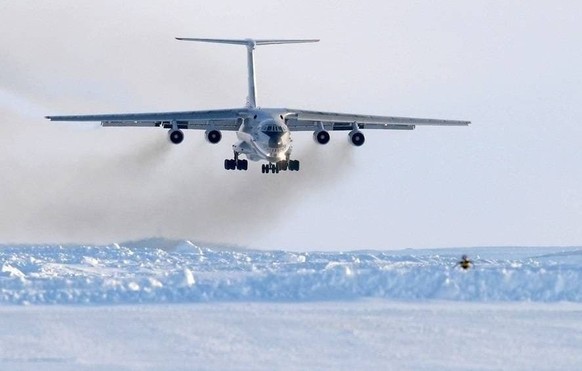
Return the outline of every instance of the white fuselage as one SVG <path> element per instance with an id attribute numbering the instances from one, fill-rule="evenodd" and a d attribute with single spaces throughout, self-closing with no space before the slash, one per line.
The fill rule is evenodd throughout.
<path id="1" fill-rule="evenodd" d="M 251 114 L 242 124 L 237 132 L 238 142 L 233 145 L 233 150 L 239 154 L 244 154 L 250 161 L 259 161 L 264 160 L 271 163 L 275 163 L 284 160 L 288 160 L 292 150 L 292 141 L 289 129 L 285 123 L 284 117 L 280 113 L 259 109 L 255 109 Z"/>

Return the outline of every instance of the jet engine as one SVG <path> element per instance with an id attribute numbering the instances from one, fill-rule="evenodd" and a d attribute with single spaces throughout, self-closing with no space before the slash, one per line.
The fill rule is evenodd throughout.
<path id="1" fill-rule="evenodd" d="M 313 133 L 313 139 L 318 143 L 323 145 L 327 144 L 330 140 L 330 135 L 328 131 L 324 130 L 318 130 Z"/>
<path id="2" fill-rule="evenodd" d="M 170 141 L 174 144 L 179 144 L 183 141 L 184 137 L 184 134 L 181 130 L 177 129 L 173 129 L 169 131 L 169 137 Z"/>
<path id="3" fill-rule="evenodd" d="M 349 132 L 349 142 L 353 145 L 358 147 L 363 145 L 365 141 L 365 137 L 363 133 L 357 129 L 355 129 Z"/>
<path id="4" fill-rule="evenodd" d="M 222 137 L 221 131 L 212 129 L 214 130 L 207 130 L 205 133 L 205 134 L 206 139 L 209 143 L 216 144 L 220 142 Z"/>

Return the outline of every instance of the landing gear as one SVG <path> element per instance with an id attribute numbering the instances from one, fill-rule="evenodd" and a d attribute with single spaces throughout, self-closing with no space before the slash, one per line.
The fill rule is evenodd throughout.
<path id="1" fill-rule="evenodd" d="M 288 167 L 290 171 L 299 171 L 300 169 L 300 162 L 297 160 L 292 160 L 288 161 Z"/>
<path id="2" fill-rule="evenodd" d="M 277 165 L 281 171 L 287 171 L 289 166 L 289 161 L 287 160 L 284 160 L 277 162 Z"/>
<path id="3" fill-rule="evenodd" d="M 299 171 L 300 167 L 300 162 L 297 160 L 283 160 L 275 163 L 262 164 L 262 174 L 266 174 L 270 173 L 277 174 L 281 171 Z"/>
<path id="4" fill-rule="evenodd" d="M 280 169 L 280 167 L 275 164 L 271 163 L 267 164 L 263 164 L 262 167 L 262 173 L 265 174 L 265 173 L 267 174 L 270 172 L 274 174 L 277 173 L 279 173 Z"/>
<path id="5" fill-rule="evenodd" d="M 234 159 L 225 159 L 224 162 L 224 166 L 225 170 L 244 170 L 244 171 L 248 170 L 248 160 L 242 160 L 238 159 L 238 154 L 236 151 L 234 154 Z"/>

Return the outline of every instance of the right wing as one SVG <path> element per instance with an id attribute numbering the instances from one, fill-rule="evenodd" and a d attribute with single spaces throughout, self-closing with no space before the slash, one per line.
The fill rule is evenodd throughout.
<path id="1" fill-rule="evenodd" d="M 216 130 L 233 131 L 238 130 L 244 119 L 250 116 L 247 109 L 242 108 L 240 109 L 230 109 L 199 111 L 171 112 L 148 113 L 111 114 L 89 115 L 47 116 L 45 117 L 52 121 L 91 122 L 101 122 L 101 126 L 142 127 L 158 127 L 171 128 L 175 124 L 178 128 L 183 129 L 205 130 L 211 127 Z"/>
<path id="2" fill-rule="evenodd" d="M 321 125 L 327 130 L 352 130 L 354 123 L 361 129 L 407 130 L 412 130 L 418 125 L 455 126 L 465 126 L 471 123 L 468 121 L 429 119 L 404 117 L 381 116 L 353 114 L 300 110 L 294 109 L 282 109 L 286 114 L 287 123 L 291 131 L 312 131 Z"/>

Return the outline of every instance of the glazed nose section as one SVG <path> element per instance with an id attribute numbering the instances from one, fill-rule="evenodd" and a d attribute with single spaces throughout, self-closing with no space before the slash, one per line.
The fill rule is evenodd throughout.
<path id="1" fill-rule="evenodd" d="M 284 143 L 283 144 L 282 135 L 273 135 L 271 136 L 270 136 L 268 144 L 269 146 L 269 148 L 274 149 L 282 148 Z"/>
<path id="2" fill-rule="evenodd" d="M 266 120 L 261 126 L 261 132 L 269 138 L 266 142 L 269 149 L 279 149 L 285 146 L 284 136 L 286 132 L 285 128 L 278 124 L 273 120 Z"/>

